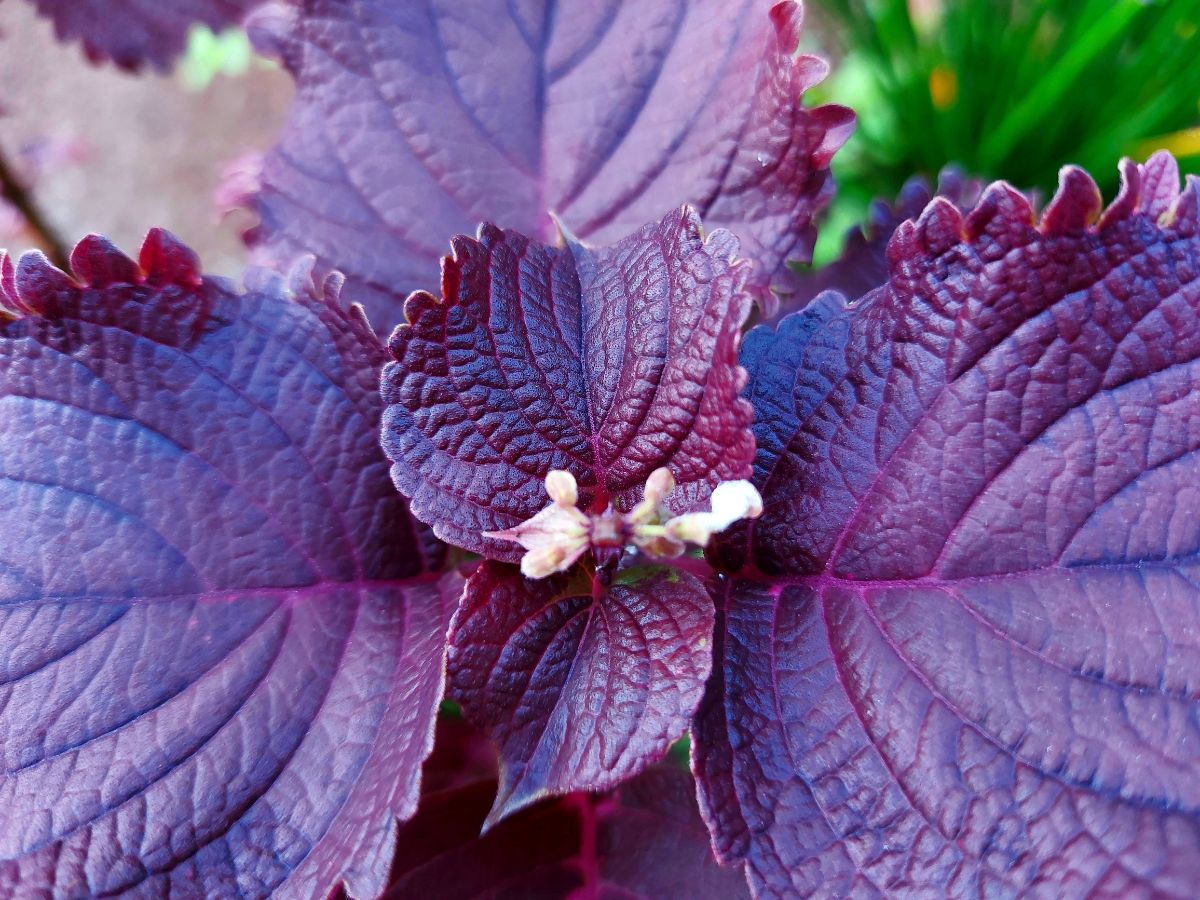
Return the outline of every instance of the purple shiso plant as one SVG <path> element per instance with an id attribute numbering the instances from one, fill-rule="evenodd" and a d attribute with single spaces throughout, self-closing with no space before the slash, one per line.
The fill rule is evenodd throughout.
<path id="1" fill-rule="evenodd" d="M 36 251 L 0 262 L 0 896 L 56 897 L 1190 897 L 1200 876 L 1200 185 L 1166 154 L 1120 163 L 1121 191 L 1106 207 L 1089 175 L 1069 165 L 1044 209 L 1004 182 L 982 187 L 952 176 L 937 196 L 913 186 L 813 282 L 797 274 L 833 189 L 827 165 L 854 126 L 849 109 L 801 104 L 827 65 L 797 51 L 803 13 L 797 2 L 465 0 L 456 3 L 298 0 L 256 10 L 250 33 L 295 76 L 296 104 L 253 194 L 255 266 L 239 285 L 205 275 L 193 253 L 164 231 L 151 230 L 135 262 L 97 235 L 81 240 L 63 273 Z M 241 14 L 240 2 L 35 2 L 95 56 L 164 66 L 191 20 Z M 692 777 L 662 758 L 688 734 Z M 460 705 L 466 722 L 436 717 L 444 699 Z"/>

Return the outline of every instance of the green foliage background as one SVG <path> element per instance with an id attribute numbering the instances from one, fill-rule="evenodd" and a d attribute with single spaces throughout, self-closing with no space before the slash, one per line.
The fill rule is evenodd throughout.
<path id="1" fill-rule="evenodd" d="M 933 176 L 948 162 L 990 181 L 1002 177 L 1020 188 L 1052 194 L 1061 164 L 1072 162 L 1089 169 L 1109 198 L 1117 185 L 1116 163 L 1123 154 L 1142 160 L 1160 146 L 1174 151 L 1185 169 L 1194 168 L 1200 148 L 1200 0 L 809 0 L 808 48 L 833 58 L 833 76 L 812 93 L 812 102 L 843 102 L 859 111 L 859 130 L 833 162 L 839 191 L 818 245 L 817 264 L 835 257 L 846 229 L 862 219 L 869 201 L 876 197 L 893 198 L 911 173 Z"/>

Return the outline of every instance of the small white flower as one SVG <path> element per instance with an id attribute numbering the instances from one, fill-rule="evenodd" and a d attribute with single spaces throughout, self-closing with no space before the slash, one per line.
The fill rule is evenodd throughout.
<path id="1" fill-rule="evenodd" d="M 711 512 L 694 512 L 681 515 L 667 521 L 664 526 L 668 536 L 679 540 L 704 546 L 714 534 L 721 532 L 739 520 L 756 518 L 762 514 L 762 500 L 757 490 L 748 480 L 721 482 L 713 491 L 710 500 Z"/>
<path id="2" fill-rule="evenodd" d="M 620 515 L 610 508 L 600 515 L 588 515 L 577 508 L 578 490 L 574 477 L 565 470 L 553 470 L 546 477 L 545 486 L 552 503 L 526 521 L 509 530 L 483 533 L 486 537 L 514 541 L 527 549 L 521 560 L 521 571 L 526 577 L 536 579 L 569 569 L 590 547 L 599 555 L 632 544 L 651 557 L 666 559 L 681 555 L 689 542 L 704 547 L 712 536 L 741 519 L 758 517 L 762 511 L 761 497 L 751 483 L 743 480 L 720 483 L 711 494 L 711 511 L 688 513 L 671 518 L 664 502 L 676 485 L 669 469 L 659 468 L 649 475 L 642 500 L 628 514 Z"/>
<path id="3" fill-rule="evenodd" d="M 483 532 L 485 537 L 514 541 L 528 550 L 521 559 L 521 571 L 526 577 L 535 579 L 568 569 L 589 547 L 591 530 L 589 517 L 577 508 L 577 484 L 571 473 L 563 470 L 552 470 L 546 478 L 545 485 L 553 503 L 526 521 L 511 529 L 495 532 Z"/>
<path id="4" fill-rule="evenodd" d="M 674 478 L 669 469 L 663 467 L 653 471 L 648 478 L 642 501 L 633 508 L 626 518 L 632 524 L 656 522 L 660 521 L 663 514 L 663 501 L 674 490 L 675 484 Z"/>

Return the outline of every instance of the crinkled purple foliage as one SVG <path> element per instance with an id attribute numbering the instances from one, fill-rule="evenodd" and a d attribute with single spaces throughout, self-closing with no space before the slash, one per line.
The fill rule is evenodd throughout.
<path id="1" fill-rule="evenodd" d="M 702 503 L 717 482 L 747 476 L 753 454 L 749 406 L 738 396 L 746 380 L 736 361 L 741 329 L 752 302 L 743 289 L 746 265 L 735 260 L 736 240 L 722 230 L 703 238 L 696 215 L 685 207 L 609 248 L 594 251 L 570 239 L 559 249 L 486 225 L 477 240 L 458 237 L 443 269 L 443 299 L 415 293 L 391 341 L 392 361 L 383 372 L 384 442 L 397 486 L 412 498 L 412 511 L 452 543 L 511 564 L 520 557 L 520 547 L 482 534 L 520 524 L 548 504 L 543 477 L 552 469 L 573 472 L 585 510 L 631 509 L 652 470 L 669 466 L 679 485 L 666 501 L 678 513 Z M 534 583 L 511 565 L 487 562 L 472 576 L 450 633 L 451 693 L 501 747 L 501 785 L 491 823 L 547 794 L 609 788 L 653 762 L 685 731 L 698 703 L 711 661 L 712 602 L 698 580 L 672 571 L 577 572 Z"/>
<path id="2" fill-rule="evenodd" d="M 258 274 L 244 293 L 201 276 L 195 258 L 163 232 L 151 232 L 138 263 L 86 238 L 72 254 L 73 279 L 33 255 L 0 259 L 0 892 L 13 895 L 736 896 L 745 889 L 736 868 L 716 870 L 682 775 L 650 765 L 690 721 L 702 811 L 719 856 L 743 867 L 758 896 L 1191 896 L 1200 877 L 1200 184 L 1180 191 L 1174 160 L 1122 164 L 1123 190 L 1107 211 L 1090 177 L 1065 169 L 1059 193 L 1040 217 L 1008 186 L 948 185 L 949 201 L 910 186 L 898 211 L 879 208 L 844 260 L 799 288 L 783 264 L 811 250 L 813 215 L 829 200 L 828 161 L 853 124 L 840 106 L 804 109 L 825 64 L 794 53 L 801 10 L 793 3 L 626 0 L 570 8 L 546 0 L 276 2 L 257 19 L 257 36 L 281 56 L 300 88 L 291 127 L 267 159 L 257 201 L 259 254 L 273 262 L 315 251 L 322 267 L 348 268 L 354 295 L 396 320 L 408 288 L 427 286 L 447 238 L 441 298 L 416 293 L 392 339 L 390 359 L 359 310 L 301 270 L 288 282 Z M 750 471 L 765 500 L 761 519 L 734 527 L 703 562 L 575 568 L 539 582 L 518 573 L 517 547 L 481 533 L 516 526 L 547 503 L 543 479 L 568 469 L 584 507 L 629 509 L 659 466 L 669 466 L 680 488 L 667 499 L 673 513 Z M 167 3 L 123 25 L 130 0 L 83 34 L 90 53 L 164 65 L 182 40 L 178 23 L 244 5 Z M 453 696 L 499 750 L 429 764 L 422 811 L 406 826 L 429 748 L 445 660 Z M 485 556 L 464 589 L 386 475 L 441 537 Z M 769 287 L 808 307 L 774 327 L 739 334 L 756 294 L 770 315 Z"/>
<path id="3" fill-rule="evenodd" d="M 244 294 L 201 276 L 194 255 L 164 232 L 153 231 L 135 263 L 99 237 L 83 239 L 72 254 L 73 279 L 35 253 L 0 260 L 0 674 L 0 892 L 7 896 L 77 896 L 116 893 L 186 897 L 314 896 L 344 879 L 355 895 L 373 896 L 383 889 L 399 819 L 411 815 L 441 693 L 445 627 L 462 585 L 457 575 L 440 576 L 441 552 L 412 519 L 390 483 L 376 436 L 381 407 L 374 384 L 385 352 L 359 311 L 340 306 L 334 280 L 319 294 L 301 270 L 289 293 L 279 278 L 262 277 Z"/>
<path id="4" fill-rule="evenodd" d="M 443 267 L 443 299 L 417 292 L 405 305 L 408 323 L 397 328 L 389 343 L 394 360 L 383 372 L 384 441 L 396 486 L 412 500 L 412 511 L 446 541 L 497 560 L 518 561 L 520 546 L 481 534 L 516 526 L 548 505 L 543 479 L 550 470 L 566 469 L 578 480 L 581 506 L 600 512 L 611 503 L 625 511 L 640 499 L 648 475 L 658 467 L 670 467 L 678 485 L 668 501 L 678 513 L 702 503 L 718 482 L 748 476 L 754 452 L 748 403 L 738 398 L 746 377 L 736 362 L 742 329 L 752 302 L 744 290 L 747 264 L 735 258 L 737 240 L 721 229 L 703 237 L 696 213 L 684 207 L 608 248 L 592 249 L 571 240 L 556 248 L 486 225 L 477 239 L 457 237 Z"/>
<path id="5" fill-rule="evenodd" d="M 704 810 L 723 858 L 743 861 L 759 895 L 1188 896 L 1200 875 L 1200 314 L 1199 182 L 1180 193 L 1174 161 L 1164 154 L 1142 167 L 1124 163 L 1122 193 L 1102 215 L 1099 191 L 1083 171 L 1066 168 L 1059 192 L 1037 222 L 1025 197 L 1003 184 L 991 186 L 968 216 L 940 198 L 891 238 L 889 284 L 850 305 L 828 293 L 807 311 L 749 335 L 744 350 L 759 447 L 755 470 L 766 512 L 720 555 L 727 565 L 745 558 L 745 570 L 713 587 L 718 610 L 714 672 L 694 733 Z"/>
<path id="6" fill-rule="evenodd" d="M 545 241 L 557 237 L 552 211 L 581 239 L 612 244 L 685 201 L 694 204 L 709 226 L 727 226 L 740 238 L 745 254 L 758 264 L 751 287 L 769 304 L 768 284 L 787 275 L 786 259 L 811 257 L 814 217 L 832 195 L 828 161 L 852 131 L 853 115 L 843 107 L 803 108 L 800 95 L 824 77 L 828 66 L 816 57 L 795 54 L 803 17 L 799 3 L 758 0 L 623 0 L 567 5 L 550 0 L 442 2 L 306 0 L 275 6 L 257 18 L 258 43 L 281 58 L 298 84 L 298 100 L 281 144 L 267 156 L 255 208 L 262 222 L 253 237 L 263 261 L 286 262 L 297 253 L 314 251 L 321 263 L 347 272 L 351 296 L 364 301 L 377 328 L 395 325 L 407 292 L 432 286 L 446 240 L 487 220 Z"/>
<path id="7" fill-rule="evenodd" d="M 916 176 L 905 183 L 894 204 L 879 199 L 871 203 L 866 222 L 848 231 L 841 255 L 833 262 L 818 269 L 795 273 L 792 278 L 793 290 L 784 297 L 776 314 L 776 319 L 805 307 L 814 297 L 827 290 L 834 290 L 849 298 L 860 297 L 887 282 L 889 275 L 887 248 L 891 237 L 897 227 L 906 220 L 918 217 L 935 195 L 945 198 L 965 212 L 975 205 L 984 187 L 983 182 L 966 177 L 956 167 L 948 166 L 939 174 L 936 195 L 925 178 Z"/>
<path id="8" fill-rule="evenodd" d="M 53 22 L 57 37 L 63 41 L 80 40 L 88 58 L 97 62 L 108 60 L 125 69 L 135 70 L 147 63 L 160 70 L 165 70 L 185 49 L 189 29 L 195 24 L 204 24 L 216 32 L 235 24 L 263 0 L 30 0 L 39 12 Z"/>
<path id="9" fill-rule="evenodd" d="M 547 795 L 611 788 L 662 756 L 688 728 L 710 670 L 714 607 L 703 584 L 692 576 L 659 566 L 622 570 L 607 584 L 580 571 L 530 582 L 513 566 L 487 561 L 471 577 L 449 633 L 449 696 L 461 703 L 464 713 L 496 742 L 500 755 L 499 788 L 488 825 Z"/>

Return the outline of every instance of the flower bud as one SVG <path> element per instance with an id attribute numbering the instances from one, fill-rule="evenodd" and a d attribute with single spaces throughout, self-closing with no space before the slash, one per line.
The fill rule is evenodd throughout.
<path id="1" fill-rule="evenodd" d="M 578 498 L 576 478 L 567 470 L 551 470 L 545 480 L 545 486 L 548 494 L 553 502 L 559 506 L 576 507 Z"/>

